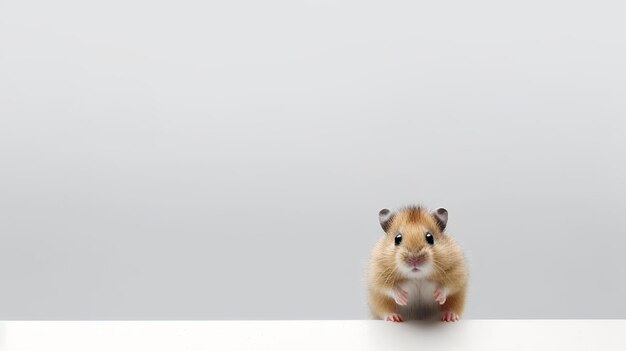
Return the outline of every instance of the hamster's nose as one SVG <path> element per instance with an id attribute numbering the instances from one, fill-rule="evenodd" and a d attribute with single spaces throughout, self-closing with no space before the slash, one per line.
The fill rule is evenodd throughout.
<path id="1" fill-rule="evenodd" d="M 411 264 L 409 265 L 417 266 L 422 265 L 425 261 L 425 256 L 423 255 L 411 255 L 407 257 L 407 263 Z"/>

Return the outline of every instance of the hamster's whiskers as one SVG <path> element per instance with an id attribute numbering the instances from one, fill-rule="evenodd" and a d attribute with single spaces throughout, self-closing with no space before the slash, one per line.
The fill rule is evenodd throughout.
<path id="1" fill-rule="evenodd" d="M 433 259 L 432 264 L 433 268 L 441 275 L 441 277 L 444 281 L 444 283 L 449 283 L 450 281 L 447 274 L 445 274 L 446 272 L 444 268 L 440 266 L 437 260 L 435 259 Z"/>
<path id="2" fill-rule="evenodd" d="M 399 272 L 394 268 L 396 267 L 393 267 L 387 271 L 384 283 L 384 285 L 388 285 L 393 282 L 396 281 L 399 275 Z"/>

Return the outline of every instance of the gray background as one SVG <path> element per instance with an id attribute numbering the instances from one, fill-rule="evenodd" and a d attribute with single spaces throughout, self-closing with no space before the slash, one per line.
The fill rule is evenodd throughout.
<path id="1" fill-rule="evenodd" d="M 0 0 L 0 319 L 365 319 L 365 271 L 370 249 L 380 234 L 377 210 L 417 202 L 450 210 L 449 230 L 465 248 L 472 273 L 467 318 L 625 318 L 626 262 L 624 251 L 626 92 L 625 6 L 619 1 L 294 1 Z"/>

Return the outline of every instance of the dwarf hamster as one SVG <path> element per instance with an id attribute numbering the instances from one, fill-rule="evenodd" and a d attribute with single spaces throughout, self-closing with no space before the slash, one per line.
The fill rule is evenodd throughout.
<path id="1" fill-rule="evenodd" d="M 368 277 L 368 299 L 372 318 L 395 322 L 400 322 L 411 319 L 428 319 L 435 318 L 449 322 L 458 321 L 463 311 L 468 281 L 468 271 L 464 256 L 460 247 L 450 235 L 445 231 L 448 218 L 448 211 L 442 207 L 431 212 L 422 206 L 409 206 L 394 212 L 386 208 L 379 212 L 379 222 L 385 233 L 377 242 L 372 252 Z"/>

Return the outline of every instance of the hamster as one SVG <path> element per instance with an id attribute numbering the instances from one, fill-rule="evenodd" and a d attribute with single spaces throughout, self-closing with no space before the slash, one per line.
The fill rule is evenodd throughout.
<path id="1" fill-rule="evenodd" d="M 368 277 L 368 299 L 372 318 L 395 322 L 400 322 L 413 319 L 438 319 L 448 322 L 458 321 L 463 311 L 468 281 L 468 268 L 461 248 L 445 230 L 448 218 L 448 211 L 441 207 L 432 212 L 420 206 L 409 206 L 394 212 L 386 208 L 379 212 L 379 222 L 385 233 L 377 242 L 372 252 Z"/>

